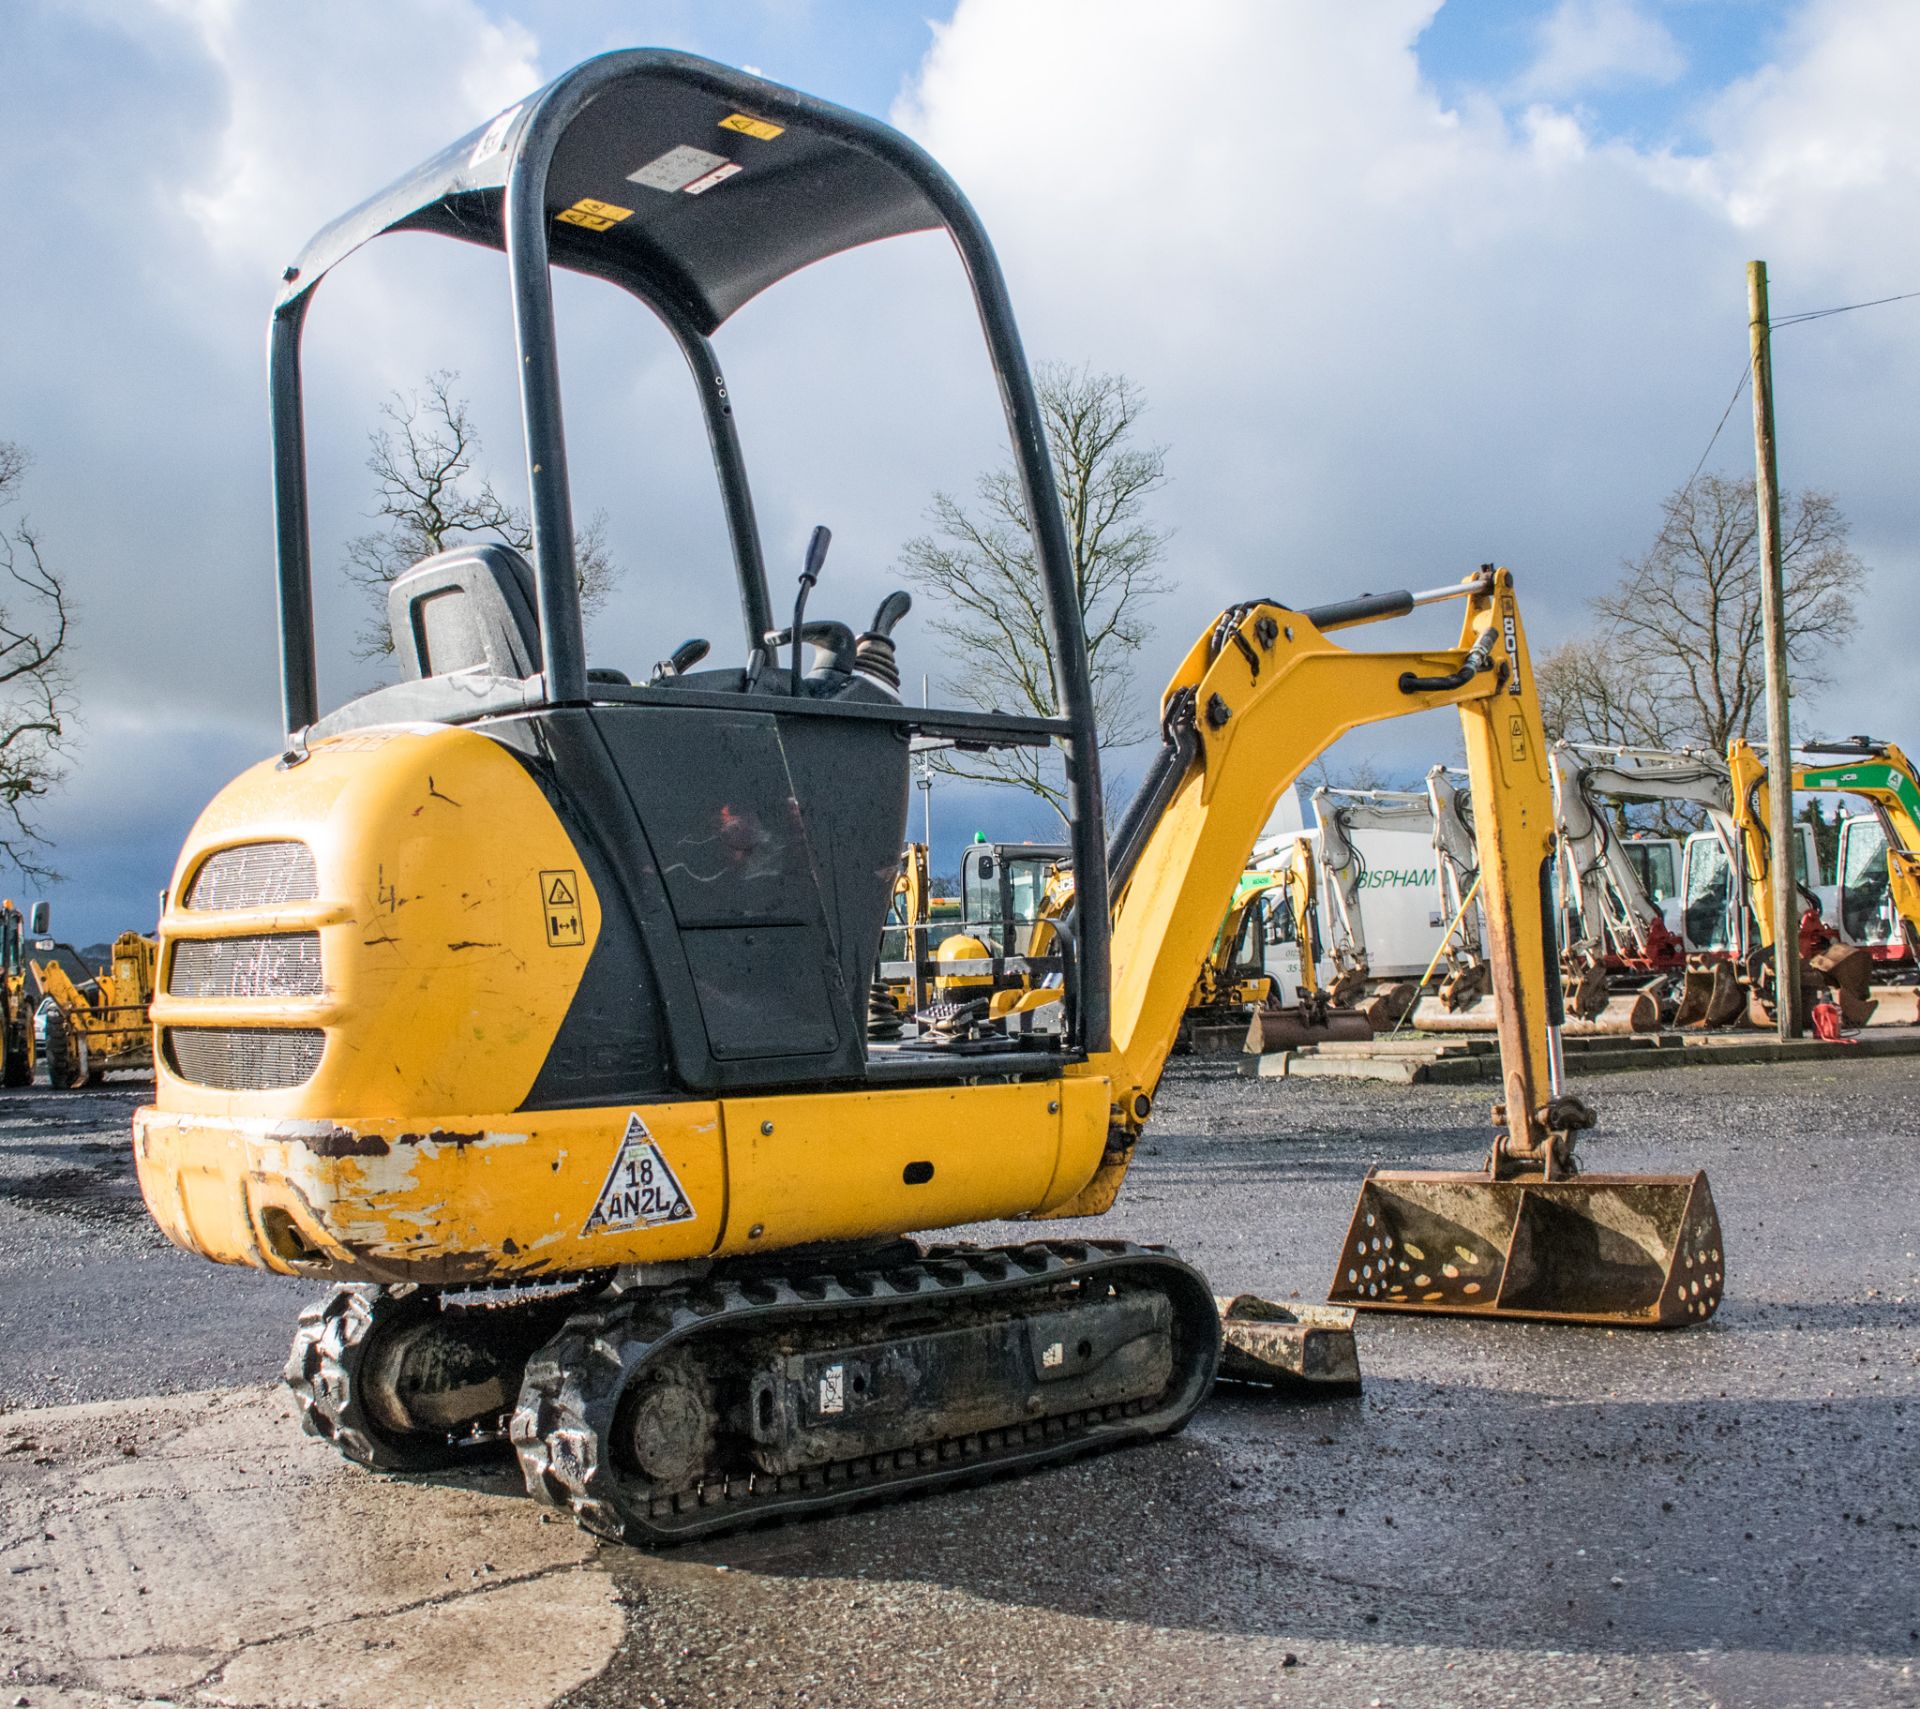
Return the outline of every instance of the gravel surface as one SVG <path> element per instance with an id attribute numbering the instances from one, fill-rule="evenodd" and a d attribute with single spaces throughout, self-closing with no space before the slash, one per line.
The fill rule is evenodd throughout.
<path id="1" fill-rule="evenodd" d="M 605 1667 L 562 1700 L 581 1709 L 633 1704 L 1288 1703 L 1910 1704 L 1920 1700 L 1920 1508 L 1913 1404 L 1920 1387 L 1920 1245 L 1912 1212 L 1920 1177 L 1920 1061 L 1601 1077 L 1580 1084 L 1602 1116 L 1585 1154 L 1595 1169 L 1711 1172 L 1728 1250 L 1727 1303 L 1707 1328 L 1663 1334 L 1367 1316 L 1360 1323 L 1365 1394 L 1301 1407 L 1223 1390 L 1180 1438 L 1012 1482 L 651 1555 L 603 1547 L 594 1557 L 625 1608 L 626 1634 Z M 123 1137 L 131 1096 L 13 1093 L 0 1103 L 0 1397 L 10 1406 L 270 1380 L 306 1287 L 202 1264 L 170 1249 L 139 1219 Z M 1057 1231 L 1166 1240 L 1206 1270 L 1218 1290 L 1320 1298 L 1365 1165 L 1470 1166 L 1484 1145 L 1484 1090 L 1230 1079 L 1216 1068 L 1177 1067 L 1163 1088 L 1150 1140 L 1113 1215 Z M 533 1523 L 531 1507 L 506 1503 L 501 1524 Z"/>
<path id="2" fill-rule="evenodd" d="M 131 1151 L 132 1111 L 151 1094 L 151 1081 L 115 1078 L 99 1091 L 13 1090 L 0 1095 L 0 1409 L 179 1392 L 277 1376 L 298 1311 L 314 1291 L 309 1283 L 206 1263 L 175 1248 L 148 1218 L 135 1180 Z"/>

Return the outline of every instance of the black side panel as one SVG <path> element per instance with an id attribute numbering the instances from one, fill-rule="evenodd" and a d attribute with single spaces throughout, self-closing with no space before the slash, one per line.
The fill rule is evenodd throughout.
<path id="1" fill-rule="evenodd" d="M 863 1016 L 906 831 L 910 789 L 908 734 L 897 727 L 850 720 L 792 717 L 781 720 L 783 745 L 819 869 L 821 889 L 855 1016 Z"/>
<path id="2" fill-rule="evenodd" d="M 657 861 L 690 970 L 711 1063 L 702 1076 L 716 1086 L 789 1078 L 858 1077 L 864 1068 L 864 1047 L 822 898 L 808 820 L 789 771 L 779 723 L 771 713 L 649 707 L 600 707 L 587 714 L 604 741 Z M 775 948 L 791 965 L 774 968 Z M 778 927 L 777 933 L 753 934 L 752 927 Z"/>
<path id="3" fill-rule="evenodd" d="M 864 721 L 781 717 L 773 710 L 614 705 L 534 713 L 494 725 L 497 738 L 523 752 L 531 736 L 539 753 L 527 761 L 551 800 L 565 780 L 561 816 L 583 852 L 603 904 L 603 926 L 586 977 L 528 1101 L 529 1107 L 861 1079 L 865 1071 L 864 1011 L 907 813 L 908 746 L 892 726 Z"/>
<path id="4" fill-rule="evenodd" d="M 626 897 L 626 887 L 603 845 L 594 816 L 576 810 L 578 803 L 593 799 L 592 780 L 570 766 L 565 796 L 557 789 L 550 741 L 552 718 L 536 715 L 492 724 L 487 732 L 522 761 L 566 828 L 602 905 L 601 930 L 580 985 L 546 1059 L 521 1107 L 534 1110 L 657 1099 L 675 1092 L 660 986 Z"/>
<path id="5" fill-rule="evenodd" d="M 686 951 L 695 977 L 713 1056 L 723 1062 L 750 1061 L 770 1057 L 808 1057 L 832 1052 L 840 1041 L 833 1024 L 838 1006 L 818 956 L 816 933 L 804 924 L 691 930 L 685 934 Z"/>

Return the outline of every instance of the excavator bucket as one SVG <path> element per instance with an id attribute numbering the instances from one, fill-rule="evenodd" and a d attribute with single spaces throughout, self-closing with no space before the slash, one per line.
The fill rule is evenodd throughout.
<path id="1" fill-rule="evenodd" d="M 1374 1029 L 1362 1013 L 1304 1000 L 1291 1005 L 1268 1001 L 1254 1007 L 1244 1047 L 1245 1053 L 1258 1055 L 1303 1048 L 1331 1041 L 1366 1041 L 1374 1037 Z"/>
<path id="2" fill-rule="evenodd" d="M 1748 995 L 1732 962 L 1718 959 L 1710 964 L 1690 963 L 1686 970 L 1681 996 L 1673 1024 L 1680 1028 L 1725 1026 L 1741 1018 L 1748 1005 Z"/>
<path id="3" fill-rule="evenodd" d="M 1373 1171 L 1362 1188 L 1328 1300 L 1357 1308 L 1497 1318 L 1523 1318 L 1628 1327 L 1673 1327 L 1704 1323 L 1720 1302 L 1724 1281 L 1721 1229 L 1704 1173 L 1669 1176 L 1590 1174 L 1551 1180 L 1493 1180 L 1483 1173 Z"/>

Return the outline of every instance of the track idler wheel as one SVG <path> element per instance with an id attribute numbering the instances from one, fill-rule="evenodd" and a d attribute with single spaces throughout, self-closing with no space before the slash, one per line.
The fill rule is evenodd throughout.
<path id="1" fill-rule="evenodd" d="M 285 1373 L 307 1433 L 330 1441 L 345 1458 L 379 1471 L 414 1472 L 442 1469 L 500 1449 L 528 1351 L 553 1325 L 551 1306 L 444 1314 L 432 1291 L 352 1284 L 337 1286 L 326 1299 L 302 1312 Z"/>

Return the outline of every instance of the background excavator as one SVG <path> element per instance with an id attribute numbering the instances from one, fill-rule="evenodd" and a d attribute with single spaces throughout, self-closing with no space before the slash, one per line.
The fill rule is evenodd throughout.
<path id="1" fill-rule="evenodd" d="M 187 837 L 163 921 L 155 1103 L 135 1117 L 136 1166 L 152 1216 L 192 1251 L 337 1284 L 300 1322 L 287 1373 L 307 1426 L 367 1465 L 425 1468 L 510 1437 L 530 1492 L 605 1536 L 660 1541 L 1026 1467 L 1177 1430 L 1209 1390 L 1221 1323 L 1206 1281 L 1170 1252 L 1087 1238 L 923 1248 L 905 1234 L 1009 1217 L 1097 1217 L 1122 1189 L 1189 998 L 1234 887 L 1280 795 L 1331 742 L 1361 723 L 1455 705 L 1466 741 L 1506 1085 L 1482 1169 L 1370 1177 L 1339 1259 L 1336 1292 L 1370 1307 L 1652 1325 L 1700 1322 L 1719 1298 L 1721 1242 L 1704 1178 L 1578 1175 L 1574 1140 L 1591 1115 L 1559 1090 L 1546 755 L 1512 576 L 1490 567 L 1432 592 L 1368 595 L 1300 612 L 1261 598 L 1225 610 L 1197 639 L 1163 697 L 1159 753 L 1107 843 L 1086 645 L 1038 407 L 994 251 L 959 190 L 916 145 L 879 122 L 694 56 L 634 49 L 579 65 L 321 232 L 285 272 L 270 337 L 285 746 L 222 790 Z M 1060 712 L 1045 718 L 902 705 L 891 598 L 864 630 L 804 615 L 827 545 L 816 531 L 790 624 L 775 620 L 728 393 L 710 337 L 745 301 L 829 253 L 929 228 L 951 237 L 973 291 L 1031 524 Z M 320 281 L 359 245 L 393 229 L 449 235 L 506 252 L 528 454 L 534 563 L 499 545 L 455 547 L 401 576 L 388 607 L 403 680 L 323 712 L 317 693 L 300 374 L 301 331 Z M 578 602 L 550 268 L 562 266 L 624 288 L 665 325 L 693 371 L 733 540 L 744 633 L 738 663 L 694 671 L 685 646 L 645 684 L 587 664 Z M 1058 922 L 1061 1027 L 942 1041 L 869 1041 L 864 1016 L 907 818 L 913 737 L 1058 748 L 1070 791 L 1074 905 Z M 1462 613 L 1455 644 L 1349 651 L 1332 635 L 1445 602 Z"/>
<path id="2" fill-rule="evenodd" d="M 1793 754 L 1791 774 L 1794 793 L 1852 795 L 1867 801 L 1879 826 L 1884 853 L 1883 888 L 1877 884 L 1897 919 L 1909 964 L 1920 945 L 1920 782 L 1903 752 L 1892 743 L 1857 737 L 1846 743 L 1810 744 Z M 1744 869 L 1746 896 L 1754 931 L 1753 1023 L 1772 1024 L 1770 953 L 1778 930 L 1773 910 L 1766 760 L 1760 750 L 1738 739 L 1727 750 L 1734 818 Z M 1876 957 L 1872 948 L 1843 941 L 1837 923 L 1824 918 L 1821 896 L 1801 878 L 1797 881 L 1805 906 L 1795 923 L 1805 979 L 1818 990 L 1827 990 L 1846 1024 L 1865 1025 L 1881 1005 L 1871 985 Z M 1900 1021 L 1914 1020 L 1911 995 L 1901 991 Z M 1847 906 L 1843 883 L 1839 907 Z"/>
<path id="3" fill-rule="evenodd" d="M 1718 847 L 1730 858 L 1739 845 L 1733 817 L 1733 789 L 1723 756 L 1699 750 L 1664 750 L 1564 742 L 1555 743 L 1551 759 L 1559 824 L 1562 931 L 1569 963 L 1593 983 L 1602 1001 L 1609 988 L 1623 997 L 1613 1005 L 1630 1031 L 1651 1031 L 1663 1024 L 1721 1026 L 1739 1018 L 1747 1007 L 1731 953 L 1688 956 L 1682 922 L 1673 918 L 1650 896 L 1632 843 L 1609 817 L 1607 803 L 1680 803 L 1705 817 Z"/>

